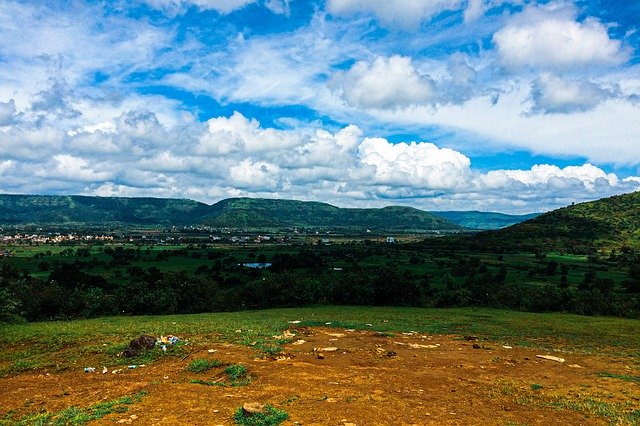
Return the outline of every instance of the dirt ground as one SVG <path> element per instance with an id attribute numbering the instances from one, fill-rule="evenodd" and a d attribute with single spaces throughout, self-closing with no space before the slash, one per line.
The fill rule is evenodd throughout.
<path id="1" fill-rule="evenodd" d="M 178 425 L 233 425 L 233 413 L 245 402 L 268 403 L 287 412 L 290 416 L 285 425 L 467 425 L 472 424 L 505 425 L 587 425 L 608 424 L 613 420 L 602 415 L 612 407 L 623 407 L 625 412 L 640 410 L 640 386 L 637 381 L 601 376 L 603 372 L 637 377 L 638 366 L 629 364 L 633 360 L 613 356 L 576 354 L 569 351 L 549 352 L 499 343 L 464 339 L 460 336 L 426 335 L 414 333 L 381 334 L 370 331 L 296 327 L 290 329 L 292 341 L 277 358 L 258 357 L 252 347 L 223 343 L 191 348 L 192 352 L 186 359 L 169 358 L 144 367 L 112 373 L 116 366 L 107 366 L 109 372 L 103 375 L 101 364 L 95 373 L 84 373 L 82 369 L 55 373 L 26 374 L 0 379 L 0 414 L 5 415 L 11 410 L 17 415 L 46 410 L 52 412 L 71 406 L 85 407 L 145 390 L 147 394 L 124 413 L 111 413 L 93 424 Z M 245 365 L 253 380 L 246 386 L 213 386 L 191 383 L 191 379 L 220 380 L 222 368 L 198 374 L 183 370 L 191 361 L 199 358 L 216 359 L 224 363 Z M 539 354 L 565 358 L 564 362 L 539 358 Z"/>

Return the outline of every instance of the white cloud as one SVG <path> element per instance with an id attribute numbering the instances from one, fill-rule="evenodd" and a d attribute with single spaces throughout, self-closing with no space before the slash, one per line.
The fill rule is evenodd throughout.
<path id="1" fill-rule="evenodd" d="M 229 183 L 240 189 L 249 189 L 253 191 L 269 190 L 273 191 L 277 190 L 279 186 L 279 182 L 281 178 L 280 169 L 277 165 L 263 161 L 254 161 L 247 159 L 237 165 L 230 167 L 229 171 L 230 181 Z"/>
<path id="2" fill-rule="evenodd" d="M 360 13 L 372 13 L 384 26 L 391 27 L 399 27 L 405 29 L 416 29 L 422 20 L 427 20 L 440 13 L 449 10 L 456 10 L 460 8 L 464 0 L 328 0 L 326 7 L 331 14 L 347 16 Z"/>
<path id="3" fill-rule="evenodd" d="M 10 160 L 3 160 L 5 161 L 0 161 L 0 175 L 2 175 L 7 171 L 14 166 L 15 162 Z"/>
<path id="4" fill-rule="evenodd" d="M 470 159 L 456 151 L 448 149 L 441 149 L 430 143 L 404 143 L 392 144 L 382 138 L 366 138 L 360 145 L 358 149 L 362 163 L 374 167 L 373 183 L 384 184 L 396 187 L 413 187 L 429 189 L 451 189 L 463 187 L 468 181 Z"/>
<path id="5" fill-rule="evenodd" d="M 112 177 L 111 173 L 97 171 L 92 168 L 86 159 L 81 158 L 66 154 L 58 154 L 53 157 L 53 163 L 56 165 L 51 169 L 47 169 L 39 170 L 35 175 L 46 178 L 56 178 L 64 181 L 79 182 L 95 182 L 106 181 Z"/>
<path id="6" fill-rule="evenodd" d="M 612 92 L 604 89 L 598 85 L 589 81 L 577 80 L 567 80 L 553 74 L 547 73 L 543 73 L 539 78 L 534 81 L 532 86 L 531 97 L 534 104 L 533 108 L 533 112 L 549 113 L 569 113 L 577 111 L 586 111 L 594 108 L 603 101 L 613 96 Z"/>
<path id="7" fill-rule="evenodd" d="M 346 72 L 334 75 L 334 84 L 340 87 L 342 91 L 342 96 L 349 105 L 365 108 L 380 108 L 384 109 L 408 106 L 414 104 L 424 104 L 429 102 L 433 96 L 432 80 L 427 76 L 420 75 L 414 67 L 409 57 L 393 56 L 389 58 L 378 57 L 370 64 L 364 61 L 357 62 Z"/>
<path id="8" fill-rule="evenodd" d="M 575 20 L 575 10 L 571 8 L 548 10 L 540 8 L 528 7 L 524 12 L 516 16 L 502 29 L 494 34 L 493 41 L 503 64 L 510 68 L 531 67 L 546 69 L 566 69 L 570 67 L 582 67 L 619 64 L 626 61 L 630 55 L 629 50 L 623 47 L 620 41 L 610 38 L 606 27 L 594 18 L 587 18 L 581 22 Z"/>
<path id="9" fill-rule="evenodd" d="M 162 10 L 166 13 L 173 16 L 183 13 L 190 7 L 196 7 L 201 10 L 214 10 L 222 14 L 227 14 L 244 7 L 249 4 L 255 3 L 257 0 L 144 0 L 148 5 L 158 10 Z"/>
<path id="10" fill-rule="evenodd" d="M 0 102 L 0 127 L 4 126 L 8 126 L 16 123 L 18 117 L 18 113 L 17 113 L 14 99 L 11 99 L 7 102 Z"/>
<path id="11" fill-rule="evenodd" d="M 608 174 L 599 168 L 588 163 L 581 166 L 568 166 L 562 169 L 554 165 L 535 165 L 529 170 L 494 170 L 480 176 L 475 183 L 487 189 L 498 189 L 503 190 L 512 186 L 516 183 L 531 187 L 539 187 L 539 189 L 558 189 L 569 188 L 577 185 L 580 189 L 594 192 L 598 185 L 617 187 L 621 182 L 613 172 Z"/>

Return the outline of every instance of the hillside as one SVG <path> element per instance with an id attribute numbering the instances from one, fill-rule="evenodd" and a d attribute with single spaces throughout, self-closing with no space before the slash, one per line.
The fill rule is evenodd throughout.
<path id="1" fill-rule="evenodd" d="M 387 207 L 379 209 L 343 209 L 324 203 L 287 200 L 240 198 L 227 199 L 211 205 L 185 199 L 136 198 L 78 196 L 0 195 L 0 225 L 57 225 L 102 226 L 106 227 L 131 225 L 138 226 L 205 226 L 236 228 L 281 228 L 286 227 L 346 229 L 360 229 L 408 231 L 457 230 L 461 228 L 445 219 L 420 210 L 408 207 Z"/>
<path id="2" fill-rule="evenodd" d="M 434 215 L 442 217 L 456 224 L 469 229 L 486 230 L 501 229 L 539 216 L 539 213 L 535 213 L 523 215 L 514 215 L 492 212 L 468 211 L 431 211 Z"/>
<path id="3" fill-rule="evenodd" d="M 186 225 L 197 223 L 208 207 L 205 203 L 182 199 L 134 198 L 79 196 L 8 195 L 7 195 L 0 195 L 0 224 L 5 225 L 86 225 L 111 226 L 124 224 L 137 225 Z"/>
<path id="4" fill-rule="evenodd" d="M 297 227 L 310 228 L 314 227 L 335 228 L 356 228 L 398 230 L 451 230 L 460 229 L 457 225 L 427 212 L 409 207 L 392 206 L 379 209 L 365 209 L 339 208 L 325 203 L 288 200 L 241 198 L 223 200 L 211 206 L 211 212 L 204 223 L 213 226 L 222 226 L 239 228 L 256 227 Z"/>
<path id="5" fill-rule="evenodd" d="M 624 247 L 640 248 L 640 192 L 631 193 L 573 205 L 549 212 L 527 221 L 501 230 L 485 232 L 472 237 L 474 244 L 485 246 L 501 246 L 505 249 L 512 248 L 528 251 L 539 251 L 556 250 L 583 253 L 598 249 L 608 249 Z"/>

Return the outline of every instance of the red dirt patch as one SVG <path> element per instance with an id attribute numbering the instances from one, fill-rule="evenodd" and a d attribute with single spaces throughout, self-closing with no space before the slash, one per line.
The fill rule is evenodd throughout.
<path id="1" fill-rule="evenodd" d="M 579 355 L 568 352 L 552 353 L 521 347 L 505 348 L 500 343 L 481 341 L 466 341 L 454 336 L 401 333 L 390 336 L 367 331 L 299 327 L 290 329 L 295 335 L 278 358 L 259 358 L 251 347 L 221 343 L 194 349 L 198 351 L 185 359 L 172 358 L 141 368 L 125 369 L 121 372 L 101 374 L 102 366 L 96 366 L 96 373 L 85 373 L 81 370 L 44 374 L 26 374 L 0 379 L 0 415 L 13 410 L 15 416 L 46 410 L 52 412 L 71 406 L 84 407 L 143 390 L 147 391 L 141 402 L 131 405 L 126 413 L 110 414 L 94 424 L 130 423 L 135 424 L 233 424 L 233 414 L 243 403 L 255 401 L 270 404 L 286 411 L 290 417 L 286 424 L 323 425 L 342 425 L 350 423 L 359 425 L 422 424 L 455 425 L 478 424 L 519 424 L 538 425 L 561 424 L 607 424 L 613 419 L 595 416 L 589 401 L 603 402 L 605 407 L 617 407 L 619 415 L 640 409 L 640 387 L 638 383 L 598 376 L 603 371 L 637 376 L 637 367 L 628 365 L 628 359 L 595 355 Z M 224 364 L 244 364 L 253 379 L 247 386 L 211 386 L 189 383 L 193 379 L 209 381 L 221 378 L 222 368 L 199 374 L 187 372 L 183 369 L 195 358 L 217 359 Z M 536 358 L 544 353 L 565 358 L 565 363 Z"/>

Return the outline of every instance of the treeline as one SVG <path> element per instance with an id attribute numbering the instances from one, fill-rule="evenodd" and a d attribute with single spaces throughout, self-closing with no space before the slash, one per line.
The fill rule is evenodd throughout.
<path id="1" fill-rule="evenodd" d="M 49 274 L 47 278 L 36 278 L 5 261 L 0 263 L 0 321 L 28 320 L 33 321 L 118 315 L 174 314 L 320 305 L 412 306 L 425 307 L 484 306 L 538 312 L 561 311 L 587 315 L 640 316 L 640 269 L 637 255 L 626 253 L 623 259 L 629 270 L 628 279 L 620 285 L 607 278 L 599 278 L 596 268 L 587 271 L 578 285 L 568 285 L 566 276 L 569 269 L 550 261 L 528 273 L 551 277 L 546 284 L 525 284 L 518 280 L 509 280 L 511 265 L 488 266 L 477 258 L 458 256 L 441 261 L 442 274 L 414 273 L 391 261 L 379 266 L 360 266 L 356 257 L 346 268 L 328 268 L 325 259 L 313 251 L 303 250 L 297 253 L 278 253 L 270 260 L 274 265 L 266 270 L 247 268 L 238 263 L 234 257 L 213 252 L 203 257 L 208 261 L 191 273 L 183 270 L 163 272 L 156 265 L 145 268 L 129 262 L 140 257 L 140 252 L 116 250 L 110 253 L 112 266 L 124 265 L 127 271 L 115 280 L 108 280 L 91 270 L 101 266 L 93 259 L 82 255 L 72 261 L 58 261 L 40 265 Z M 193 257 L 202 255 L 182 250 L 172 254 Z M 420 256 L 413 256 L 408 263 L 420 263 Z M 161 252 L 158 257 L 165 258 L 171 252 Z"/>

